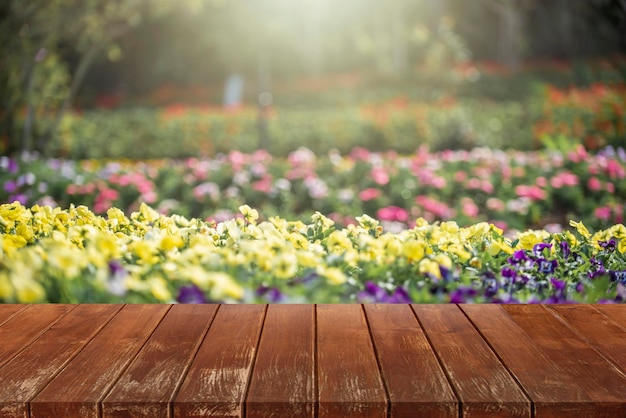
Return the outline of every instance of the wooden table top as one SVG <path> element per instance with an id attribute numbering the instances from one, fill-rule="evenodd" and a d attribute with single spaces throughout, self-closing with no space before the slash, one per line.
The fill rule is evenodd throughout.
<path id="1" fill-rule="evenodd" d="M 499 416 L 626 417 L 626 305 L 155 305 L 0 305 L 0 417 L 165 417 L 230 416 L 253 417 L 488 417 Z"/>

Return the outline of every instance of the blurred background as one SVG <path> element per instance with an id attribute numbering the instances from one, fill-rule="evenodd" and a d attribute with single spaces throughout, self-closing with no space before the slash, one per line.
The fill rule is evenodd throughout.
<path id="1" fill-rule="evenodd" d="M 261 148 L 282 156 L 303 145 L 319 153 L 335 148 L 344 152 L 356 146 L 411 152 L 422 144 L 437 149 L 485 147 L 527 149 L 547 147 L 568 148 L 580 143 L 591 149 L 624 144 L 624 79 L 626 75 L 626 0 L 384 0 L 51 0 L 4 0 L 0 5 L 0 97 L 0 149 L 4 155 L 33 150 L 45 155 L 78 158 L 152 158 L 209 155 L 234 149 L 248 152 Z"/>

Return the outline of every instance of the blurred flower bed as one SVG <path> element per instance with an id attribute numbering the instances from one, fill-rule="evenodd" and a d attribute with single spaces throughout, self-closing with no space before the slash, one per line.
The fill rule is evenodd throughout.
<path id="1" fill-rule="evenodd" d="M 626 91 L 623 83 L 597 83 L 587 88 L 558 88 L 550 85 L 536 89 L 537 93 L 520 100 L 492 100 L 485 98 L 460 98 L 448 94 L 431 100 L 419 100 L 400 95 L 394 98 L 320 107 L 279 106 L 268 109 L 268 137 L 267 150 L 276 156 L 285 156 L 302 145 L 318 154 L 333 148 L 345 154 L 358 145 L 373 151 L 393 149 L 401 153 L 412 153 L 419 145 L 427 145 L 431 150 L 468 149 L 479 147 L 525 150 L 555 148 L 555 140 L 562 137 L 566 140 L 556 146 L 570 148 L 581 143 L 591 150 L 623 145 L 626 122 Z M 173 104 L 160 108 L 136 108 L 87 111 L 66 116 L 55 139 L 50 146 L 50 155 L 79 159 L 90 158 L 130 158 L 134 159 L 181 158 L 196 156 L 212 156 L 232 150 L 251 152 L 259 148 L 259 112 L 256 107 L 244 106 L 226 109 L 219 106 Z"/>
<path id="2" fill-rule="evenodd" d="M 583 223 L 571 221 L 572 230 L 556 233 L 539 230 L 529 230 L 506 238 L 502 230 L 492 224 L 479 222 L 464 228 L 452 221 L 431 223 L 419 217 L 412 228 L 395 233 L 386 230 L 378 220 L 366 215 L 356 217 L 356 224 L 339 229 L 332 220 L 317 212 L 308 223 L 275 217 L 259 222 L 259 212 L 246 205 L 240 206 L 238 215 L 220 222 L 162 215 L 145 204 L 128 216 L 118 208 L 109 208 L 104 216 L 98 216 L 84 206 L 70 206 L 66 209 L 35 205 L 28 208 L 17 202 L 0 206 L 0 302 L 158 302 L 162 303 L 243 302 L 298 302 L 317 303 L 340 302 L 428 303 L 463 302 L 550 302 L 624 302 L 626 294 L 626 227 L 618 224 L 591 234 Z"/>
<path id="3" fill-rule="evenodd" d="M 347 155 L 335 150 L 318 156 L 308 148 L 300 148 L 282 159 L 262 150 L 251 153 L 233 151 L 208 158 L 168 159 L 139 161 L 127 160 L 81 160 L 43 159 L 28 154 L 19 159 L 0 157 L 0 202 L 67 207 L 71 204 L 87 206 L 98 215 L 104 215 L 109 207 L 116 207 L 128 214 L 138 209 L 141 203 L 147 203 L 163 214 L 176 214 L 190 218 L 221 220 L 232 217 L 240 205 L 245 204 L 258 209 L 265 217 L 278 216 L 293 220 L 307 221 L 316 210 L 343 226 L 355 223 L 355 217 L 365 213 L 381 221 L 385 229 L 396 231 L 412 227 L 414 219 L 421 217 L 430 222 L 454 220 L 463 227 L 482 221 L 490 222 L 507 231 L 536 228 L 559 232 L 572 218 L 598 230 L 623 222 L 626 199 L 626 152 L 621 148 L 607 148 L 592 154 L 579 145 L 568 152 L 548 151 L 522 152 L 478 148 L 471 150 L 433 152 L 424 147 L 410 154 L 391 152 L 375 152 L 356 147 Z"/>

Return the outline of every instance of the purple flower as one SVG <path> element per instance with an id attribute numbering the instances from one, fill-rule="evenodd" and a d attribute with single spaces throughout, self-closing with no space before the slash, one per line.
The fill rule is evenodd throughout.
<path id="1" fill-rule="evenodd" d="M 370 302 L 374 303 L 379 302 L 386 302 L 388 295 L 386 291 L 375 283 L 371 281 L 367 281 L 364 286 L 364 290 L 358 293 L 358 300 L 365 302 Z"/>
<path id="2" fill-rule="evenodd" d="M 552 244 L 546 243 L 537 243 L 539 244 L 535 244 L 533 248 L 533 253 L 538 256 L 541 255 L 541 254 L 544 249 L 550 249 L 552 248 Z"/>
<path id="3" fill-rule="evenodd" d="M 612 270 L 608 273 L 610 273 L 611 280 L 615 281 L 622 284 L 626 286 L 626 270 L 618 271 L 612 271 Z"/>
<path id="4" fill-rule="evenodd" d="M 495 296 L 498 291 L 499 287 L 498 281 L 496 280 L 495 275 L 491 272 L 486 272 L 482 275 L 483 279 L 484 292 L 485 296 L 489 298 Z"/>
<path id="5" fill-rule="evenodd" d="M 564 258 L 567 260 L 568 259 L 571 252 L 569 244 L 565 241 L 561 241 L 560 244 L 560 248 Z"/>
<path id="6" fill-rule="evenodd" d="M 265 297 L 266 300 L 271 303 L 277 303 L 283 301 L 283 294 L 276 288 L 265 286 L 260 286 L 255 293 L 259 296 Z"/>
<path id="7" fill-rule="evenodd" d="M 402 286 L 398 286 L 395 290 L 393 294 L 388 298 L 387 302 L 390 303 L 411 303 L 412 301 L 408 293 Z"/>
<path id="8" fill-rule="evenodd" d="M 609 252 L 613 252 L 616 249 L 617 243 L 615 239 L 611 239 L 608 241 L 599 241 L 598 244 L 605 250 Z"/>
<path id="9" fill-rule="evenodd" d="M 22 205 L 27 205 L 28 201 L 28 197 L 25 194 L 19 193 L 9 197 L 9 202 L 13 202 L 17 201 L 18 202 Z"/>
<path id="10" fill-rule="evenodd" d="M 450 295 L 450 303 L 464 303 L 471 302 L 473 298 L 477 295 L 477 291 L 473 288 L 469 287 L 463 287 L 461 286 L 453 291 Z"/>
<path id="11" fill-rule="evenodd" d="M 18 164 L 16 160 L 9 158 L 8 160 L 8 164 L 7 169 L 9 173 L 13 174 L 17 173 L 19 166 L 18 168 Z"/>
<path id="12" fill-rule="evenodd" d="M 411 299 L 407 291 L 402 286 L 398 286 L 391 295 L 383 288 L 374 282 L 370 281 L 366 281 L 364 290 L 358 293 L 357 297 L 359 301 L 367 303 L 410 303 Z"/>
<path id="13" fill-rule="evenodd" d="M 4 190 L 9 193 L 13 193 L 17 191 L 18 186 L 16 181 L 10 180 L 8 181 L 6 181 L 4 185 Z"/>
<path id="14" fill-rule="evenodd" d="M 556 278 L 553 277 L 549 279 L 556 291 L 561 292 L 564 290 L 565 290 L 565 285 L 566 287 L 565 281 L 560 280 Z"/>
<path id="15" fill-rule="evenodd" d="M 538 266 L 538 270 L 542 273 L 548 274 L 553 273 L 558 265 L 558 264 L 557 260 L 549 260 L 542 258 L 540 258 L 536 260 L 536 265 Z"/>
<path id="16" fill-rule="evenodd" d="M 191 304 L 199 304 L 208 302 L 202 290 L 194 284 L 192 284 L 187 286 L 183 286 L 179 289 L 179 293 L 176 300 L 180 303 Z"/>
<path id="17" fill-rule="evenodd" d="M 524 251 L 525 250 L 518 250 L 513 253 L 512 257 L 509 257 L 507 261 L 511 264 L 520 264 L 528 260 L 528 257 Z"/>

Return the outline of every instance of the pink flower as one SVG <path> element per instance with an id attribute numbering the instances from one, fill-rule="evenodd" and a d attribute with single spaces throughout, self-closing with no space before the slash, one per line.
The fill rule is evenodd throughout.
<path id="1" fill-rule="evenodd" d="M 588 180 L 587 185 L 588 189 L 592 191 L 598 191 L 602 190 L 602 183 L 596 176 L 592 177 Z"/>
<path id="2" fill-rule="evenodd" d="M 482 184 L 481 180 L 480 180 L 477 178 L 471 178 L 467 183 L 467 187 L 470 189 L 480 189 Z"/>
<path id="3" fill-rule="evenodd" d="M 479 209 L 478 207 L 474 202 L 474 201 L 469 198 L 463 198 L 462 200 L 461 198 L 462 211 L 466 216 L 471 217 L 477 217 L 479 213 Z"/>
<path id="4" fill-rule="evenodd" d="M 626 169 L 617 161 L 611 158 L 608 162 L 606 169 L 607 173 L 611 179 L 624 179 L 626 176 Z"/>
<path id="5" fill-rule="evenodd" d="M 394 206 L 390 206 L 379 209 L 377 213 L 377 219 L 384 221 L 395 221 L 406 222 L 409 216 L 408 211 L 400 207 Z"/>
<path id="6" fill-rule="evenodd" d="M 245 164 L 247 160 L 247 159 L 246 155 L 239 151 L 235 150 L 232 150 L 228 155 L 228 159 L 233 168 L 234 171 L 238 171 L 242 169 Z"/>
<path id="7" fill-rule="evenodd" d="M 548 183 L 546 178 L 542 176 L 538 177 L 537 176 L 535 183 L 538 187 L 546 187 Z"/>
<path id="8" fill-rule="evenodd" d="M 612 194 L 615 192 L 615 185 L 611 182 L 607 182 L 605 185 L 606 191 L 607 191 Z"/>
<path id="9" fill-rule="evenodd" d="M 447 180 L 446 182 L 445 178 L 438 176 L 434 176 L 431 180 L 431 182 L 432 186 L 438 189 L 444 189 L 447 184 Z"/>
<path id="10" fill-rule="evenodd" d="M 272 187 L 272 176 L 268 174 L 261 179 L 252 183 L 252 188 L 257 191 L 263 192 L 264 193 L 268 193 L 271 191 Z"/>
<path id="11" fill-rule="evenodd" d="M 458 171 L 454 174 L 454 178 L 455 182 L 461 183 L 467 179 L 467 173 L 463 171 Z"/>
<path id="12" fill-rule="evenodd" d="M 575 186 L 579 184 L 579 179 L 577 175 L 573 173 L 569 172 L 563 172 L 562 174 L 561 172 L 561 177 L 562 183 L 566 186 Z"/>
<path id="13" fill-rule="evenodd" d="M 607 221 L 610 220 L 612 211 L 610 206 L 604 206 L 603 207 L 599 207 L 595 209 L 594 213 L 595 217 L 599 218 L 599 219 Z"/>
<path id="14" fill-rule="evenodd" d="M 384 185 L 388 184 L 389 180 L 389 175 L 385 169 L 381 167 L 374 167 L 371 172 L 372 177 L 375 183 L 379 184 L 380 185 Z"/>
<path id="15" fill-rule="evenodd" d="M 520 197 L 525 197 L 535 201 L 544 200 L 546 197 L 546 192 L 542 189 L 536 186 L 519 185 L 515 189 L 516 194 Z"/>
<path id="16" fill-rule="evenodd" d="M 579 144 L 575 151 L 569 152 L 568 154 L 568 158 L 573 162 L 577 163 L 583 161 L 584 161 L 588 158 L 588 154 L 583 146 Z"/>
<path id="17" fill-rule="evenodd" d="M 484 192 L 488 194 L 490 194 L 494 192 L 494 188 L 493 184 L 489 181 L 487 180 L 483 180 L 481 183 L 480 189 Z"/>
<path id="18" fill-rule="evenodd" d="M 504 202 L 501 200 L 497 198 L 488 198 L 486 202 L 486 207 L 491 210 L 494 211 L 501 211 L 505 210 L 506 206 Z"/>
<path id="19" fill-rule="evenodd" d="M 369 188 L 362 190 L 359 194 L 359 198 L 363 201 L 367 201 L 375 199 L 381 196 L 381 194 L 380 190 L 373 188 Z"/>

